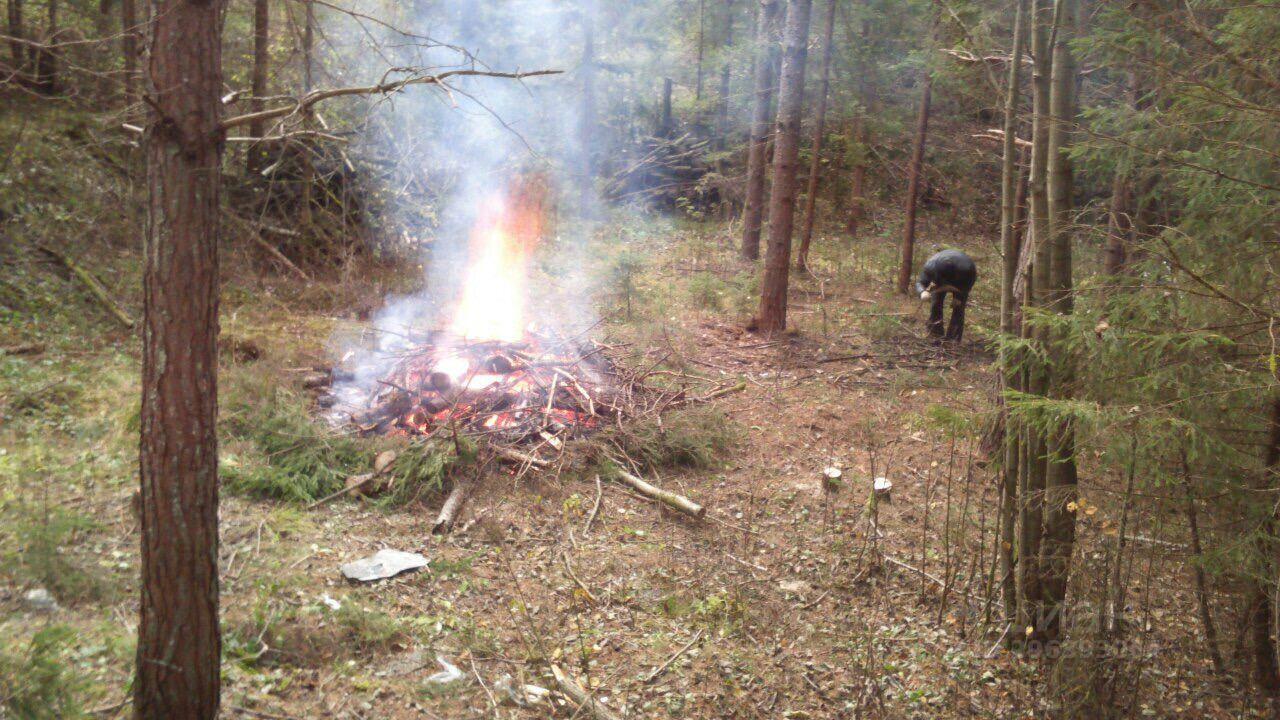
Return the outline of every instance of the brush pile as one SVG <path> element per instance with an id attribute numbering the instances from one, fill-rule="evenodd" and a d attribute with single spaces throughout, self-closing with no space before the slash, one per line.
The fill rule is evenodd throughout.
<path id="1" fill-rule="evenodd" d="M 580 435 L 625 416 L 632 385 L 623 383 L 601 347 L 591 342 L 530 333 L 521 342 L 471 341 L 434 332 L 421 343 L 401 352 L 391 371 L 377 384 L 381 387 L 369 396 L 367 408 L 351 414 L 351 421 L 363 435 L 427 436 L 461 434 L 486 437 L 491 444 L 510 446 L 542 441 L 558 449 L 564 439 Z"/>

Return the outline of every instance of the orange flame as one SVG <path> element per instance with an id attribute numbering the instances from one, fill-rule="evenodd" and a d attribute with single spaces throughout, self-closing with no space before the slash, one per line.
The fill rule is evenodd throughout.
<path id="1" fill-rule="evenodd" d="M 470 239 L 470 263 L 467 269 L 461 298 L 452 322 L 452 333 L 467 339 L 518 342 L 524 335 L 524 313 L 529 259 L 542 236 L 546 185 L 539 176 L 520 176 L 511 182 L 504 193 L 496 193 L 485 200 Z"/>

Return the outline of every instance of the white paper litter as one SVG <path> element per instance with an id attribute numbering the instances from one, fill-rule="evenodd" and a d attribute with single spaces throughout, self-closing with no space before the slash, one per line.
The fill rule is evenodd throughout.
<path id="1" fill-rule="evenodd" d="M 392 577 L 406 571 L 420 569 L 429 563 L 423 555 L 391 549 L 382 549 L 371 557 L 358 560 L 342 565 L 340 569 L 343 575 L 348 579 L 360 582 L 369 582 Z"/>

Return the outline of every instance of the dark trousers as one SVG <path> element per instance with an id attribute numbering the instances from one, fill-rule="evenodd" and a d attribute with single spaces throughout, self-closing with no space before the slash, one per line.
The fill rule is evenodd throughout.
<path id="1" fill-rule="evenodd" d="M 964 326 L 965 308 L 967 304 L 967 296 L 953 293 L 944 293 L 940 292 L 933 295 L 929 319 L 927 324 L 928 334 L 933 337 L 941 337 L 946 340 L 959 342 L 962 338 Z M 944 336 L 943 327 L 943 321 L 945 297 L 949 294 L 953 296 L 951 319 Z"/>

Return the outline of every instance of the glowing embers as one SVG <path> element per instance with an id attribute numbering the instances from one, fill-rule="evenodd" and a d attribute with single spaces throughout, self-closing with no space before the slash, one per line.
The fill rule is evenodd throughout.
<path id="1" fill-rule="evenodd" d="M 452 334 L 437 334 L 428 342 L 405 353 L 370 399 L 368 409 L 352 414 L 352 421 L 362 433 L 419 436 L 455 432 L 515 443 L 540 439 L 557 445 L 560 437 L 571 436 L 599 426 L 602 420 L 616 416 L 616 378 L 608 362 L 592 344 L 530 334 L 518 342 L 492 341 L 468 342 Z"/>

